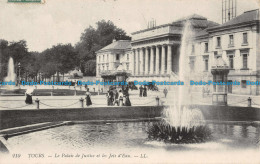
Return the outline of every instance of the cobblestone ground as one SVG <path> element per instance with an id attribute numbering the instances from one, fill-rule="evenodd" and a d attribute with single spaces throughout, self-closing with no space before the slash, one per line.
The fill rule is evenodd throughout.
<path id="1" fill-rule="evenodd" d="M 82 96 L 33 96 L 34 103 L 31 105 L 25 105 L 25 96 L 0 96 L 0 110 L 28 109 L 36 109 L 36 105 L 35 100 L 38 98 L 40 101 L 40 109 L 44 109 L 51 108 L 49 109 L 62 108 L 80 108 L 81 106 L 80 99 L 86 97 Z M 139 91 L 137 90 L 129 91 L 130 95 L 130 100 L 133 106 L 151 106 L 156 105 L 156 98 L 158 95 L 161 104 L 172 104 L 175 100 L 175 92 L 169 91 L 166 99 L 162 91 L 148 91 L 148 97 L 139 97 Z M 228 97 L 228 105 L 233 106 L 248 106 L 248 102 L 247 100 L 249 96 L 252 100 L 252 106 L 260 108 L 260 96 L 239 95 L 229 94 Z M 209 105 L 212 104 L 212 96 L 211 94 L 203 96 L 201 93 L 195 92 L 193 94 L 184 95 L 190 100 L 188 104 L 205 104 Z M 93 107 L 103 107 L 107 106 L 107 102 L 106 95 L 94 95 L 90 98 L 92 99 Z M 84 100 L 84 108 L 86 106 Z M 81 88 L 77 88 L 78 91 Z"/>

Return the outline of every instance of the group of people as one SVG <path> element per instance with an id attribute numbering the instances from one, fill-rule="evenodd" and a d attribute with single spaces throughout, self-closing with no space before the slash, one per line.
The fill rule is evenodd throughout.
<path id="1" fill-rule="evenodd" d="M 131 101 L 130 103 L 128 88 L 125 88 L 119 89 L 119 91 L 115 88 L 110 87 L 107 94 L 107 105 L 110 106 L 115 106 L 113 105 L 122 106 L 131 106 Z"/>
<path id="2" fill-rule="evenodd" d="M 142 84 L 139 88 L 140 92 L 139 97 L 147 97 L 147 86 L 144 86 L 143 88 Z"/>

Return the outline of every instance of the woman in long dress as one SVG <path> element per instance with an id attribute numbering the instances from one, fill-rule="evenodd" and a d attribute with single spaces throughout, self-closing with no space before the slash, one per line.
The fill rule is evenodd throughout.
<path id="1" fill-rule="evenodd" d="M 31 88 L 27 89 L 26 94 L 26 98 L 25 103 L 28 104 L 32 104 L 33 103 L 32 100 L 32 96 L 33 90 L 34 89 Z"/>
<path id="2" fill-rule="evenodd" d="M 110 89 L 109 89 L 107 97 L 107 102 L 108 106 L 113 106 L 113 96 L 114 98 L 113 91 Z"/>
<path id="3" fill-rule="evenodd" d="M 92 105 L 91 96 L 90 98 L 91 94 L 89 91 L 89 88 L 87 88 L 86 97 L 86 105 L 88 106 Z"/>
<path id="4" fill-rule="evenodd" d="M 147 88 L 148 87 L 144 86 L 143 91 L 143 97 L 147 97 Z"/>
<path id="5" fill-rule="evenodd" d="M 125 106 L 131 106 L 131 103 L 129 97 L 129 93 L 130 92 L 126 91 L 125 96 Z"/>

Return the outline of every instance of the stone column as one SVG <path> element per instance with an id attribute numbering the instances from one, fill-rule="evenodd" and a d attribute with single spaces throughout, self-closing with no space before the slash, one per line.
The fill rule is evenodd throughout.
<path id="1" fill-rule="evenodd" d="M 172 71 L 172 45 L 168 45 L 167 58 L 167 72 L 169 75 Z"/>
<path id="2" fill-rule="evenodd" d="M 144 73 L 144 50 L 142 47 L 140 50 L 139 56 L 140 54 L 140 69 L 139 67 L 140 71 L 140 75 L 143 75 Z"/>
<path id="3" fill-rule="evenodd" d="M 139 70 L 140 72 L 139 67 L 139 59 L 140 61 L 139 56 L 139 49 L 137 49 L 136 56 L 136 75 L 139 75 Z"/>
<path id="4" fill-rule="evenodd" d="M 156 62 L 155 66 L 156 70 L 155 68 L 155 74 L 159 74 L 159 46 L 156 46 Z"/>
<path id="5" fill-rule="evenodd" d="M 161 64 L 161 74 L 165 74 L 165 45 L 163 45 L 162 48 L 162 56 L 161 61 L 162 59 Z"/>
<path id="6" fill-rule="evenodd" d="M 151 75 L 154 74 L 154 49 L 155 48 L 151 47 L 150 52 L 150 73 Z"/>
<path id="7" fill-rule="evenodd" d="M 131 64 L 132 69 L 131 67 L 132 75 L 136 74 L 135 73 L 135 50 L 133 50 L 132 53 L 128 54 L 132 56 L 130 58 L 131 62 L 130 60 Z"/>
<path id="8" fill-rule="evenodd" d="M 145 49 L 145 74 L 148 75 L 148 56 L 149 50 L 147 46 Z"/>

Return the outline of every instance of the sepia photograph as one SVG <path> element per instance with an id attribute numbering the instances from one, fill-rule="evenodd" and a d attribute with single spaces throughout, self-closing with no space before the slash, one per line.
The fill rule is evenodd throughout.
<path id="1" fill-rule="evenodd" d="M 120 164 L 124 163 L 135 164 L 200 164 L 231 163 L 260 164 L 260 23 L 260 0 L 0 0 L 0 164 L 99 164 L 103 163 Z"/>

